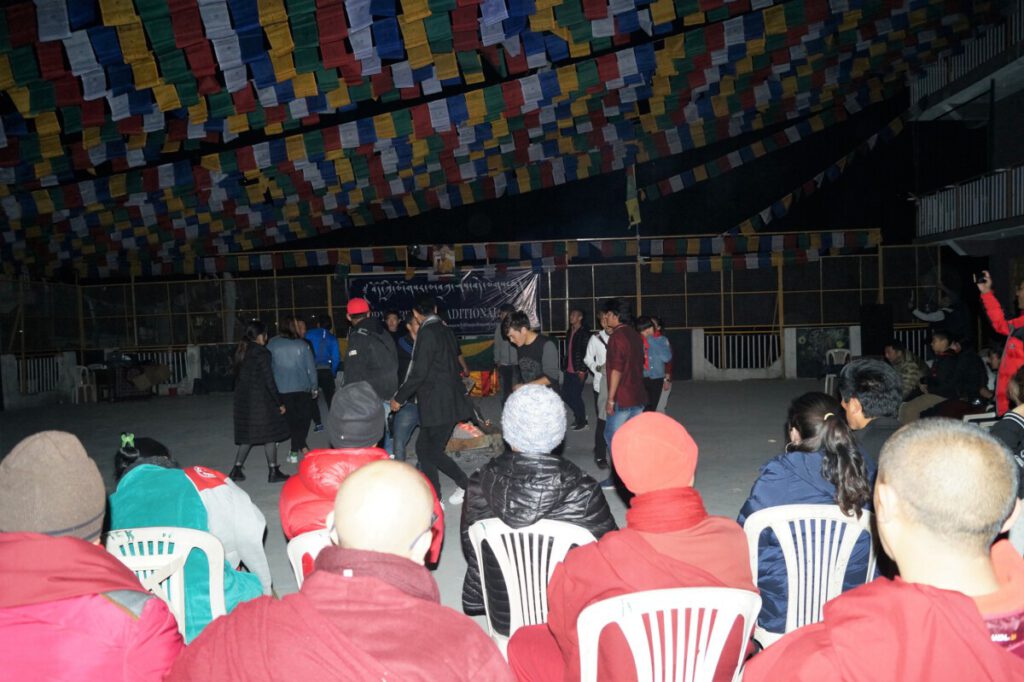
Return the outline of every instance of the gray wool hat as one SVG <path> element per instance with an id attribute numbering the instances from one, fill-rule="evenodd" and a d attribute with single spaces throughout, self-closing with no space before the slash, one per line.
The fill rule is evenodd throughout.
<path id="1" fill-rule="evenodd" d="M 534 384 L 527 384 L 516 390 L 508 399 L 503 409 L 502 418 L 503 437 L 515 451 L 531 453 L 550 453 L 563 441 L 567 424 L 563 403 L 557 392 L 549 388 Z"/>
<path id="2" fill-rule="evenodd" d="M 361 448 L 374 446 L 383 436 L 385 425 L 385 417 L 382 402 L 370 384 L 364 380 L 343 386 L 335 393 L 330 408 L 330 412 L 325 425 L 333 448 Z"/>
<path id="3" fill-rule="evenodd" d="M 96 464 L 88 455 L 77 437 L 69 433 L 57 431 L 43 431 L 30 436 L 18 443 L 0 463 L 0 532 L 33 532 L 56 536 L 71 536 L 90 541 L 99 537 L 105 516 L 106 493 L 103 481 Z"/>

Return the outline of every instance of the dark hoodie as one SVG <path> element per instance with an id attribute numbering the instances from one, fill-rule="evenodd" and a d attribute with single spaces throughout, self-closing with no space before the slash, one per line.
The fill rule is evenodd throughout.
<path id="1" fill-rule="evenodd" d="M 960 593 L 897 580 L 879 579 L 825 603 L 823 620 L 790 633 L 750 660 L 746 665 L 743 678 L 747 682 L 785 680 L 793 682 L 828 680 L 843 682 L 870 680 L 878 682 L 902 682 L 912 680 L 999 682 L 1024 679 L 1024 662 L 992 643 L 987 629 L 973 601 Z"/>
<path id="2" fill-rule="evenodd" d="M 836 487 L 821 476 L 822 453 L 788 452 L 774 457 L 762 467 L 760 474 L 740 512 L 737 521 L 742 526 L 750 515 L 762 509 L 784 505 L 803 504 L 835 505 Z M 759 541 L 757 583 L 763 602 L 757 624 L 771 632 L 780 633 L 785 631 L 788 596 L 787 570 L 781 549 L 773 533 L 766 529 Z M 871 538 L 865 534 L 858 541 L 849 562 L 843 586 L 844 591 L 865 583 Z M 876 473 L 876 463 L 866 458 L 869 479 L 873 485 Z M 871 509 L 870 500 L 865 508 Z"/>
<path id="3" fill-rule="evenodd" d="M 461 522 L 461 540 L 468 566 L 463 587 L 463 611 L 470 615 L 483 615 L 484 607 L 476 556 L 467 532 L 472 524 L 482 519 L 497 518 L 512 528 L 523 528 L 543 519 L 572 523 L 586 529 L 599 539 L 604 533 L 617 528 L 613 517 L 598 483 L 572 463 L 557 455 L 520 453 L 509 451 L 491 461 L 471 476 L 466 493 Z M 508 634 L 509 618 L 508 599 L 496 560 L 489 551 L 485 551 L 485 571 L 490 595 L 491 619 L 499 633 Z"/>

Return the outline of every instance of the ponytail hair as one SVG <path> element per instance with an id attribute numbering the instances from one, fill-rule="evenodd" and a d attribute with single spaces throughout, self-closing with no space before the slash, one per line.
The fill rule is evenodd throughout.
<path id="1" fill-rule="evenodd" d="M 865 462 L 858 450 L 841 405 L 832 397 L 823 393 L 811 392 L 798 397 L 790 405 L 787 422 L 787 433 L 794 427 L 800 436 L 800 443 L 792 445 L 791 450 L 822 453 L 821 476 L 836 487 L 836 502 L 844 514 L 860 517 L 863 508 L 870 499 L 872 493 Z"/>
<path id="2" fill-rule="evenodd" d="M 248 322 L 242 337 L 236 349 L 234 360 L 236 371 L 237 372 L 241 365 L 244 359 L 249 346 L 255 343 L 258 337 L 266 334 L 266 326 L 259 320 L 253 319 Z"/>

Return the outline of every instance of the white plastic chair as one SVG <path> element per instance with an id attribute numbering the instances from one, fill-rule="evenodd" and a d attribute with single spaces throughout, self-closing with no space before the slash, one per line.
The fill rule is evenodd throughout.
<path id="1" fill-rule="evenodd" d="M 732 679 L 741 680 L 743 658 L 762 603 L 759 595 L 751 591 L 731 588 L 694 587 L 651 590 L 618 596 L 593 603 L 581 611 L 577 621 L 581 682 L 594 682 L 598 679 L 599 639 L 605 627 L 614 623 L 620 628 L 632 653 L 638 682 L 657 682 L 668 680 L 679 682 L 712 682 L 725 646 L 737 619 L 743 619 L 742 637 Z"/>
<path id="2" fill-rule="evenodd" d="M 848 363 L 851 357 L 851 353 L 849 349 L 836 348 L 826 351 L 826 364 L 829 366 L 842 366 Z M 825 383 L 824 392 L 830 396 L 835 394 L 838 378 L 838 374 L 834 373 L 829 373 L 825 375 Z"/>
<path id="3" fill-rule="evenodd" d="M 751 514 L 745 521 L 744 530 L 747 537 L 753 576 L 758 576 L 759 542 L 762 531 L 769 529 L 774 533 L 783 554 L 787 570 L 788 598 L 785 633 L 775 633 L 756 626 L 754 636 L 765 648 L 787 633 L 802 626 L 820 621 L 824 604 L 841 593 L 849 561 L 856 544 L 863 533 L 867 533 L 870 547 L 865 582 L 871 579 L 875 570 L 875 558 L 871 535 L 871 512 L 863 510 L 860 518 L 844 515 L 837 505 L 785 505 L 764 509 Z"/>
<path id="4" fill-rule="evenodd" d="M 973 424 L 983 429 L 988 430 L 992 428 L 999 420 L 998 415 L 993 411 L 977 414 L 972 414 L 962 416 L 962 422 Z"/>
<path id="5" fill-rule="evenodd" d="M 97 388 L 93 373 L 88 367 L 82 366 L 76 366 L 76 385 L 72 395 L 72 403 L 75 404 L 86 402 L 97 402 Z"/>
<path id="6" fill-rule="evenodd" d="M 322 550 L 331 544 L 328 530 L 322 529 L 299 534 L 290 540 L 287 544 L 287 554 L 296 580 L 297 586 L 301 588 L 304 580 L 303 567 L 303 557 L 308 554 L 314 561 Z"/>
<path id="7" fill-rule="evenodd" d="M 168 527 L 148 527 L 116 530 L 108 533 L 105 548 L 136 574 L 144 587 L 165 602 L 177 621 L 179 630 L 184 637 L 186 624 L 185 613 L 184 564 L 193 549 L 206 553 L 209 568 L 209 580 L 211 620 L 226 614 L 224 587 L 224 569 L 225 563 L 223 546 L 215 536 L 195 529 Z"/>
<path id="8" fill-rule="evenodd" d="M 513 529 L 495 517 L 478 521 L 469 528 L 468 534 L 476 555 L 485 607 L 489 634 L 504 654 L 510 637 L 521 626 L 545 623 L 548 611 L 547 586 L 555 567 L 573 547 L 595 542 L 595 538 L 590 532 L 578 526 L 560 521 L 544 520 L 520 529 Z M 510 623 L 508 636 L 495 631 L 490 612 L 483 551 L 485 545 L 490 548 L 497 560 L 508 595 Z"/>

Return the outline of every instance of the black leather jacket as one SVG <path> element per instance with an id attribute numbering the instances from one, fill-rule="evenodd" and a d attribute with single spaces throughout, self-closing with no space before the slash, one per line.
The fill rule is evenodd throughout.
<path id="1" fill-rule="evenodd" d="M 463 611 L 470 615 L 484 615 L 484 604 L 476 558 L 468 534 L 469 527 L 478 520 L 496 517 L 512 528 L 523 528 L 543 519 L 573 523 L 589 531 L 597 538 L 618 527 L 597 482 L 571 462 L 557 455 L 520 453 L 507 451 L 483 467 L 472 475 L 466 492 L 461 521 L 461 538 L 463 550 L 468 565 L 463 587 Z M 496 560 L 490 552 L 485 552 L 485 569 L 489 586 L 491 613 L 498 632 L 507 634 L 509 623 L 508 599 Z"/>

